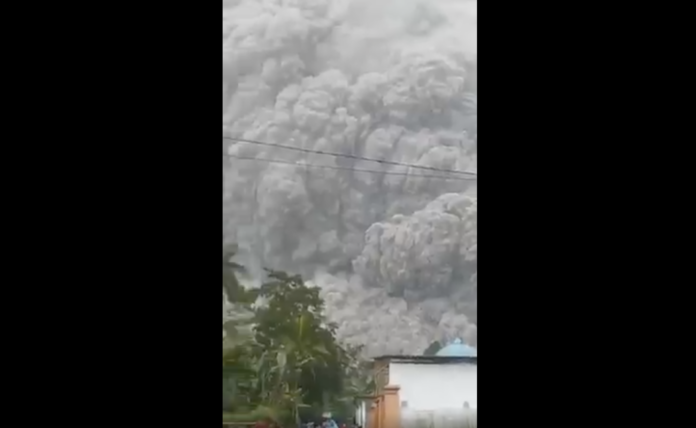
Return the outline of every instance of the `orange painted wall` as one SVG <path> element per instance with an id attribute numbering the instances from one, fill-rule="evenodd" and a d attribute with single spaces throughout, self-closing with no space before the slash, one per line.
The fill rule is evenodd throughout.
<path id="1" fill-rule="evenodd" d="M 399 389 L 398 385 L 390 385 L 389 380 L 389 367 L 390 361 L 387 359 L 375 361 L 373 368 L 373 374 L 375 381 L 375 387 L 374 400 L 370 410 L 369 424 L 368 428 L 400 428 L 401 406 L 399 395 Z"/>

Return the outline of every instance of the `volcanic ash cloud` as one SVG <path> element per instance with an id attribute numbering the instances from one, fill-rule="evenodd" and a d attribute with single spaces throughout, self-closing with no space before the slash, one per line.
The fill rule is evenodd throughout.
<path id="1" fill-rule="evenodd" d="M 476 171 L 477 117 L 476 76 L 476 1 L 318 0 L 286 1 L 239 0 L 223 2 L 223 135 L 310 150 L 333 152 L 448 170 Z M 327 300 L 345 338 L 372 346 L 380 328 L 394 329 L 391 338 L 381 338 L 384 350 L 419 352 L 434 338 L 460 335 L 475 343 L 476 299 L 476 183 L 459 175 L 223 140 L 224 152 L 233 156 L 224 161 L 223 230 L 227 239 L 240 245 L 240 260 L 253 271 L 265 266 L 301 273 L 329 292 L 340 293 Z M 382 326 L 360 327 L 367 316 L 378 317 Z M 233 158 L 247 157 L 289 162 L 293 165 Z M 364 173 L 362 169 L 395 174 Z M 376 297 L 366 303 L 365 295 Z"/>

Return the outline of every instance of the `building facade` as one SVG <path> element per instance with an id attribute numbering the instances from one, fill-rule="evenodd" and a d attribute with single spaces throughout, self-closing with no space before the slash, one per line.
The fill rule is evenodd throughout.
<path id="1" fill-rule="evenodd" d="M 419 412 L 465 412 L 475 411 L 477 407 L 477 350 L 457 340 L 439 351 L 435 356 L 385 356 L 374 359 L 375 394 L 358 411 L 357 418 L 362 419 L 364 428 L 401 428 L 401 417 L 407 414 L 414 415 Z"/>

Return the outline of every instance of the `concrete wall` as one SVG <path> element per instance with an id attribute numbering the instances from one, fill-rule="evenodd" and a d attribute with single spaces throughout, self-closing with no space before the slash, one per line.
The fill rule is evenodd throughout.
<path id="1" fill-rule="evenodd" d="M 477 409 L 477 365 L 468 363 L 448 364 L 420 364 L 396 363 L 392 362 L 389 367 L 389 384 L 399 386 L 399 399 L 406 404 L 407 409 L 417 410 L 464 409 L 464 403 L 468 402 L 470 409 Z"/>

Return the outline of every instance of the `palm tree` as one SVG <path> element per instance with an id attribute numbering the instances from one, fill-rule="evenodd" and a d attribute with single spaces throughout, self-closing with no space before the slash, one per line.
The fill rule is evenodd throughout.
<path id="1" fill-rule="evenodd" d="M 252 348 L 254 344 L 252 326 L 253 312 L 248 308 L 248 304 L 244 301 L 247 296 L 244 287 L 239 284 L 237 277 L 237 272 L 243 272 L 243 267 L 231 260 L 237 249 L 233 247 L 223 248 L 223 410 L 229 410 L 249 406 L 251 401 L 251 392 L 254 388 L 253 381 L 254 377 Z"/>
<path id="2" fill-rule="evenodd" d="M 235 301 L 240 286 L 237 277 L 237 273 L 241 273 L 244 270 L 242 266 L 236 263 L 231 260 L 237 252 L 237 248 L 233 246 L 234 247 L 223 247 L 223 290 L 226 292 L 228 300 L 231 302 Z"/>
<path id="3" fill-rule="evenodd" d="M 245 272 L 244 266 L 232 261 L 237 252 L 237 246 L 223 246 L 223 289 L 226 294 L 228 302 L 233 303 L 238 303 L 248 305 L 255 302 L 258 294 L 257 290 L 251 289 L 247 289 L 239 283 L 237 275 Z"/>

